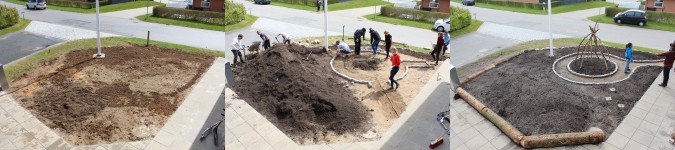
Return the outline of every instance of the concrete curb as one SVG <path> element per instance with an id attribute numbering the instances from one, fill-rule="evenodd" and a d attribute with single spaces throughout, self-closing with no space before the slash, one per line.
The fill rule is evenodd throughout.
<path id="1" fill-rule="evenodd" d="M 580 73 L 577 72 L 571 69 L 571 63 L 575 60 L 571 61 L 567 64 L 567 70 L 575 75 L 584 77 L 593 78 L 600 78 L 609 76 L 614 74 L 618 71 L 618 67 L 616 63 L 612 61 L 608 61 L 613 64 L 614 64 L 614 68 L 612 72 L 606 74 L 598 75 L 588 75 Z"/>
<path id="2" fill-rule="evenodd" d="M 572 53 L 559 58 L 552 64 L 552 69 L 553 71 L 556 75 L 557 76 L 567 81 L 579 84 L 589 85 L 593 85 L 610 84 L 616 83 L 624 81 L 628 79 L 632 76 L 635 71 L 631 71 L 629 75 L 625 78 L 617 81 L 609 82 L 592 83 L 575 81 L 564 77 L 559 74 L 555 69 L 556 64 L 561 60 L 571 56 L 574 55 L 578 54 L 576 53 Z M 650 62 L 654 61 L 655 62 L 659 62 L 659 60 L 642 60 L 638 62 Z M 659 66 L 657 65 L 643 65 L 635 68 L 634 70 L 636 70 L 641 67 L 646 66 Z M 611 54 L 605 54 L 608 55 L 611 57 L 617 58 L 619 56 L 615 56 Z M 634 61 L 637 62 L 639 61 Z"/>

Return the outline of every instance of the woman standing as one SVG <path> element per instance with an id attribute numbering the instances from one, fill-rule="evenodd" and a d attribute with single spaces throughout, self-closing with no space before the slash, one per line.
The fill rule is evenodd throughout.
<path id="1" fill-rule="evenodd" d="M 444 37 L 441 31 L 440 33 L 439 31 L 436 44 L 434 50 L 430 53 L 434 61 L 436 61 L 436 65 L 438 65 L 438 61 L 440 60 L 440 54 L 442 49 L 444 45 Z"/>
<path id="2" fill-rule="evenodd" d="M 396 48 L 392 48 L 391 51 L 393 55 L 391 56 L 392 68 L 390 72 L 390 76 L 389 78 L 390 82 L 390 86 L 389 90 L 391 90 L 398 89 L 399 85 L 399 84 L 394 78 L 398 71 L 399 71 L 400 62 L 400 55 L 398 55 L 397 50 Z M 396 84 L 396 88 L 394 88 L 394 84 Z"/>
<path id="3" fill-rule="evenodd" d="M 632 52 L 633 52 L 632 47 L 632 43 L 629 42 L 626 46 L 625 54 L 626 64 L 624 70 L 625 73 L 629 73 L 631 71 L 629 67 L 630 63 L 631 62 L 633 61 Z"/>
<path id="4" fill-rule="evenodd" d="M 384 31 L 385 37 L 385 46 L 386 56 L 385 61 L 388 57 L 389 58 L 390 55 L 389 55 L 392 43 L 392 37 L 389 33 L 388 31 Z"/>

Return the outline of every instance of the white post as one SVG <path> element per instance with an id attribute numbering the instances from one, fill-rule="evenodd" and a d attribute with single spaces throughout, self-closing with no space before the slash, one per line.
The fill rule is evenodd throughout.
<path id="1" fill-rule="evenodd" d="M 552 33 L 552 29 L 551 24 L 552 24 L 551 15 L 551 0 L 548 0 L 548 12 L 549 28 L 549 34 L 550 38 L 549 43 L 549 48 L 550 52 L 549 56 L 553 57 L 554 56 L 553 47 Z"/>
<path id="2" fill-rule="evenodd" d="M 99 0 L 96 0 L 95 5 L 96 3 L 96 17 L 97 35 L 97 47 L 98 51 L 97 54 L 94 55 L 94 58 L 104 58 L 105 56 L 102 52 L 101 54 L 101 49 L 100 32 L 100 28 L 99 11 Z"/>
<path id="3" fill-rule="evenodd" d="M 327 12 L 328 6 L 327 8 L 328 3 L 327 5 L 327 0 L 324 0 L 323 4 L 324 6 L 324 24 L 325 40 L 325 49 L 328 53 L 328 43 L 329 43 L 328 39 L 327 22 Z"/>

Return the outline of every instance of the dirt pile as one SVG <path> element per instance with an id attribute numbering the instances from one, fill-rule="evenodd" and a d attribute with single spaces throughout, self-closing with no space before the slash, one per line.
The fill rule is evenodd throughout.
<path id="1" fill-rule="evenodd" d="M 548 51 L 532 51 L 521 54 L 491 70 L 487 71 L 476 78 L 461 86 L 467 90 L 487 106 L 512 124 L 526 135 L 534 135 L 585 131 L 591 127 L 598 127 L 608 133 L 612 133 L 637 102 L 660 73 L 659 67 L 641 67 L 627 80 L 613 84 L 603 85 L 582 85 L 566 81 L 554 74 L 550 66 L 557 59 L 562 56 L 576 52 L 576 48 L 565 48 L 556 50 L 556 57 L 547 57 Z M 639 53 L 635 53 L 637 58 L 649 58 Z M 604 97 L 612 97 L 612 101 L 606 101 Z M 616 104 L 624 104 L 625 108 L 619 108 Z M 611 92 L 608 88 L 616 88 L 616 92 Z M 621 49 L 613 49 L 618 52 Z"/>
<path id="2" fill-rule="evenodd" d="M 311 48 L 314 52 L 308 61 L 303 60 L 311 49 L 295 45 L 275 45 L 269 50 L 250 60 L 235 70 L 235 77 L 236 85 L 232 88 L 239 96 L 284 132 L 296 141 L 321 141 L 322 137 L 330 132 L 337 134 L 341 134 L 353 132 L 362 132 L 368 129 L 366 123 L 370 120 L 371 116 L 364 107 L 351 92 L 340 84 L 342 80 L 332 72 L 328 63 L 330 56 L 318 48 Z"/>
<path id="3" fill-rule="evenodd" d="M 609 61 L 606 62 L 607 66 L 607 69 L 605 66 L 605 60 L 596 58 L 589 58 L 587 59 L 583 59 L 583 63 L 582 65 L 582 60 L 578 59 L 573 60 L 570 64 L 569 66 L 572 71 L 583 74 L 588 75 L 602 75 L 610 73 L 615 70 L 616 64 Z"/>
<path id="4" fill-rule="evenodd" d="M 356 60 L 352 61 L 352 65 L 355 69 L 356 68 L 363 70 L 375 70 L 379 69 L 380 60 L 370 59 L 366 59 L 368 60 Z"/>
<path id="5" fill-rule="evenodd" d="M 65 134 L 64 138 L 74 144 L 81 145 L 108 143 L 120 141 L 132 141 L 152 137 L 158 129 L 162 127 L 167 118 L 176 110 L 188 93 L 190 88 L 201 76 L 214 60 L 213 56 L 186 52 L 153 46 L 149 47 L 131 46 L 105 47 L 106 59 L 91 59 L 97 49 L 76 50 L 54 60 L 48 61 L 44 66 L 37 68 L 21 77 L 15 82 L 21 89 L 13 95 L 20 103 L 34 114 L 49 127 Z M 45 70 L 56 69 L 52 71 Z"/>

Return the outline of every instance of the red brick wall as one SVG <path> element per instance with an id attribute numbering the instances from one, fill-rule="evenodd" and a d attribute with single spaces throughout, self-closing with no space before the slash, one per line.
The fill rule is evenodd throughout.
<path id="1" fill-rule="evenodd" d="M 205 11 L 212 11 L 223 12 L 224 10 L 223 8 L 224 4 L 224 0 L 211 0 L 209 8 L 201 8 Z M 194 0 L 192 5 L 193 9 L 196 9 L 201 7 L 202 0 Z"/>
<path id="2" fill-rule="evenodd" d="M 432 8 L 431 11 L 434 12 L 445 12 L 449 13 L 450 4 L 450 0 L 439 0 L 439 3 L 438 8 Z M 422 0 L 421 7 L 426 8 L 428 8 L 431 1 L 432 0 Z"/>
<path id="3" fill-rule="evenodd" d="M 664 0 L 662 8 L 656 8 L 656 11 L 663 11 L 675 13 L 675 0 Z M 650 8 L 655 8 L 654 5 L 655 0 L 647 0 L 647 1 L 645 5 Z"/>

